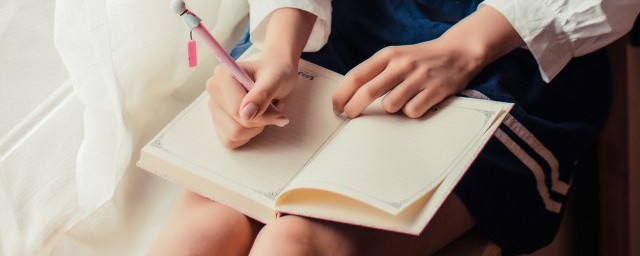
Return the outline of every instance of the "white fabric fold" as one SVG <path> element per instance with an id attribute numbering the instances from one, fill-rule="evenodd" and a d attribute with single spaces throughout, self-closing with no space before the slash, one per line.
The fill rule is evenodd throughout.
<path id="1" fill-rule="evenodd" d="M 572 58 L 587 54 L 603 47 L 617 39 L 629 31 L 640 9 L 640 1 L 634 0 L 486 0 L 481 4 L 493 7 L 504 15 L 521 37 L 526 45 L 538 62 L 542 77 L 545 82 L 551 81 L 566 65 Z"/>
<path id="2" fill-rule="evenodd" d="M 57 48 L 69 72 L 74 87 L 85 108 L 85 138 L 78 156 L 76 177 L 81 206 L 86 213 L 94 210 L 111 198 L 124 172 L 135 167 L 137 153 L 133 151 L 140 142 L 141 130 L 164 98 L 178 88 L 192 72 L 186 68 L 186 43 L 189 37 L 188 30 L 181 19 L 169 10 L 169 1 L 137 1 L 115 0 L 99 1 L 59 0 L 56 6 L 55 40 Z M 230 1 L 200 1 L 195 3 L 188 2 L 188 7 L 197 12 L 210 27 L 224 23 L 224 34 L 214 32 L 226 46 L 234 44 L 229 40 L 235 24 L 243 19 L 245 6 L 233 10 Z M 224 22 L 217 22 L 216 16 L 221 6 L 225 6 Z M 210 54 L 200 43 L 198 52 L 201 58 Z"/>
<path id="3" fill-rule="evenodd" d="M 141 241 L 149 241 L 155 234 L 147 232 L 149 225 L 161 227 L 161 223 L 148 223 L 149 220 L 163 221 L 156 212 L 176 196 L 160 188 L 158 179 L 143 181 L 153 176 L 137 168 L 135 164 L 139 157 L 139 150 L 170 118 L 167 113 L 175 115 L 179 107 L 184 107 L 192 97 L 184 96 L 204 91 L 204 79 L 199 79 L 196 86 L 187 83 L 194 72 L 187 67 L 187 42 L 189 38 L 189 31 L 180 17 L 171 12 L 169 5 L 170 1 L 142 0 L 138 1 L 118 0 L 57 0 L 55 11 L 55 44 L 67 70 L 77 96 L 84 108 L 84 129 L 85 137 L 78 153 L 75 180 L 77 191 L 77 207 L 76 214 L 86 216 L 65 232 L 70 227 L 62 227 L 55 241 L 51 241 L 46 250 L 54 250 L 54 254 L 67 255 L 79 252 L 90 252 L 94 255 L 108 255 L 97 248 L 117 250 L 121 253 L 143 253 L 145 249 Z M 226 0 L 211 0 L 207 1 L 187 1 L 187 6 L 199 15 L 221 44 L 229 50 L 241 36 L 247 20 L 248 8 L 246 1 Z M 202 67 L 195 72 L 213 73 L 213 56 L 205 44 L 198 42 L 198 56 Z M 132 216 L 142 216 L 138 221 L 142 230 L 128 229 Z M 124 248 L 101 242 L 106 240 L 130 243 Z M 148 191 L 162 191 L 159 199 Z M 139 198 L 144 198 L 145 205 L 140 205 Z M 67 241 L 62 247 L 58 246 L 59 241 Z"/>

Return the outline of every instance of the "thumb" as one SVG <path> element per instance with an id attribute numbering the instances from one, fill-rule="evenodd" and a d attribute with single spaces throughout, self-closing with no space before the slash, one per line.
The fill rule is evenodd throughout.
<path id="1" fill-rule="evenodd" d="M 245 96 L 242 101 L 239 115 L 242 120 L 247 121 L 258 119 L 262 122 L 269 122 L 274 120 L 265 120 L 275 118 L 276 115 L 263 115 L 267 110 L 276 96 L 278 86 L 273 82 L 264 82 L 258 81 L 253 87 Z M 280 107 L 276 111 L 279 113 Z"/>

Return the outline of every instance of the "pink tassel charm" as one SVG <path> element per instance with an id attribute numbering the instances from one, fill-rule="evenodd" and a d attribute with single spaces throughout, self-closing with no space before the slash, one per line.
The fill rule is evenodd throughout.
<path id="1" fill-rule="evenodd" d="M 188 41 L 188 64 L 189 68 L 195 68 L 197 65 L 197 58 L 196 45 L 196 41 L 192 39 Z"/>

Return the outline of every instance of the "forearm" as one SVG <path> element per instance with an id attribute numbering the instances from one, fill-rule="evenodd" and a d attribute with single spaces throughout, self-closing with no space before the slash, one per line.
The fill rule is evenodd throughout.
<path id="1" fill-rule="evenodd" d="M 291 8 L 282 8 L 273 12 L 269 19 L 265 37 L 264 50 L 265 54 L 277 57 L 291 62 L 297 65 L 300 56 L 306 44 L 316 20 L 316 16 L 308 12 L 302 10 Z"/>
<path id="2" fill-rule="evenodd" d="M 508 53 L 523 44 L 523 41 L 507 19 L 499 12 L 493 8 L 488 6 L 481 6 L 478 10 L 455 25 L 440 38 L 461 54 L 465 56 L 468 61 L 468 68 L 475 73 L 493 61 Z"/>

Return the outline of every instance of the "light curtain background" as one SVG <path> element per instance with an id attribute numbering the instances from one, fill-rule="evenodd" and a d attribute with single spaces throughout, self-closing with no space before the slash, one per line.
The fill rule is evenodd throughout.
<path id="1" fill-rule="evenodd" d="M 203 44 L 198 45 L 200 66 L 194 71 L 186 67 L 186 46 L 188 31 L 181 19 L 169 10 L 169 0 L 79 0 L 35 1 L 3 0 L 0 4 L 0 255 L 141 255 L 160 229 L 180 188 L 136 167 L 140 148 L 176 114 L 204 89 L 204 82 L 211 74 L 216 63 Z M 197 11 L 205 23 L 228 50 L 241 34 L 246 24 L 248 9 L 246 1 L 232 0 L 187 0 L 189 7 Z"/>

